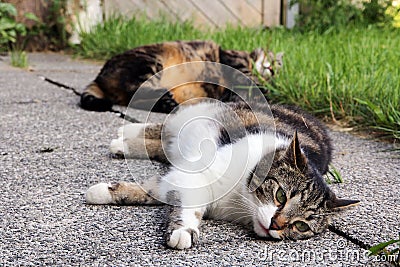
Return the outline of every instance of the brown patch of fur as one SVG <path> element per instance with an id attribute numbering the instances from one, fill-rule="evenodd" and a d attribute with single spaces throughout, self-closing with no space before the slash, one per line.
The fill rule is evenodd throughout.
<path id="1" fill-rule="evenodd" d="M 162 53 L 161 57 L 164 59 L 162 61 L 164 69 L 172 66 L 180 64 L 186 62 L 185 58 L 184 57 L 176 43 L 171 42 L 167 42 L 167 43 L 162 44 L 161 49 L 162 49 Z"/>
<path id="2" fill-rule="evenodd" d="M 195 216 L 200 222 L 202 220 L 203 214 L 201 212 L 197 211 L 195 211 Z"/>
<path id="3" fill-rule="evenodd" d="M 275 214 L 274 219 L 274 221 L 278 227 L 280 229 L 284 228 L 288 224 L 288 220 L 283 216 L 278 213 L 277 217 Z"/>
<path id="4" fill-rule="evenodd" d="M 167 162 L 167 159 L 164 153 L 161 140 L 157 139 L 146 139 L 144 140 L 145 144 L 145 148 L 150 159 L 154 159 L 158 161 L 165 162 Z"/>
<path id="5" fill-rule="evenodd" d="M 92 95 L 97 98 L 102 99 L 106 96 L 105 95 L 103 91 L 99 87 L 97 83 L 96 82 L 91 82 L 86 88 L 85 90 L 88 94 Z"/>
<path id="6" fill-rule="evenodd" d="M 162 124 L 148 124 L 150 125 L 146 125 L 144 133 L 144 141 L 146 152 L 150 159 L 154 159 L 158 161 L 164 162 L 168 162 L 163 149 L 162 144 L 161 136 L 162 132 Z"/>
<path id="7" fill-rule="evenodd" d="M 145 130 L 145 138 L 148 139 L 161 139 L 162 126 L 164 125 L 160 124 L 148 124 L 150 125 L 146 125 Z"/>
<path id="8" fill-rule="evenodd" d="M 175 101 L 179 104 L 183 103 L 184 104 L 193 104 L 199 102 L 198 98 L 207 97 L 207 94 L 202 86 L 202 83 L 188 83 L 190 84 L 185 84 L 171 89 L 170 91 L 172 94 Z"/>
<path id="9" fill-rule="evenodd" d="M 112 196 L 113 200 L 118 204 L 122 205 L 141 204 L 148 204 L 158 202 L 153 198 L 146 193 L 138 184 L 129 182 L 120 182 L 113 184 L 110 188 L 109 186 L 109 191 Z"/>

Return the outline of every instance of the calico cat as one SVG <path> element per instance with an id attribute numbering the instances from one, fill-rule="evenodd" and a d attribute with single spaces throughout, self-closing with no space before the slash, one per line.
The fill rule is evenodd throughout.
<path id="1" fill-rule="evenodd" d="M 208 41 L 174 41 L 142 46 L 133 49 L 113 57 L 107 61 L 94 81 L 89 84 L 81 96 L 80 105 L 83 109 L 98 111 L 109 111 L 114 104 L 127 106 L 139 87 L 147 80 L 157 73 L 169 67 L 182 63 L 204 61 L 222 63 L 240 71 L 255 81 L 259 79 L 268 80 L 282 65 L 282 53 L 278 53 L 275 58 L 272 52 L 266 53 L 259 48 L 250 53 L 244 51 L 224 50 L 214 42 Z M 161 82 L 158 88 L 149 88 L 139 97 L 143 103 L 136 107 L 157 112 L 169 113 L 179 104 L 186 103 L 189 99 L 204 97 L 218 99 L 225 102 L 232 101 L 230 91 L 217 84 L 197 83 L 192 83 L 174 87 L 167 82 Z M 192 75 L 192 80 L 195 81 L 199 72 L 195 72 L 188 75 Z M 173 77 L 161 77 L 166 81 L 175 79 Z M 255 77 L 253 72 L 254 68 L 259 75 Z"/>
<path id="2" fill-rule="evenodd" d="M 100 183 L 89 188 L 86 194 L 86 203 L 91 204 L 141 205 L 168 203 L 171 207 L 166 235 L 166 246 L 177 249 L 191 248 L 198 240 L 200 232 L 199 227 L 203 218 L 207 218 L 241 223 L 252 228 L 258 236 L 279 239 L 305 239 L 320 233 L 326 229 L 334 212 L 358 203 L 358 201 L 337 198 L 324 181 L 322 175 L 326 173 L 331 159 L 331 142 L 323 125 L 315 118 L 296 108 L 275 105 L 271 106 L 271 112 L 260 107 L 250 109 L 249 105 L 241 103 L 223 103 L 203 102 L 198 104 L 186 106 L 169 116 L 164 124 L 128 124 L 119 130 L 119 138 L 112 141 L 110 147 L 111 152 L 133 158 L 147 158 L 167 161 L 171 163 L 168 173 L 160 178 L 156 176 L 137 183 L 128 182 Z"/>

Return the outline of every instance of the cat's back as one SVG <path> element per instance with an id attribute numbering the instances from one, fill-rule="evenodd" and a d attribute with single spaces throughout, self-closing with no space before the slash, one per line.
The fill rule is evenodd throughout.
<path id="1" fill-rule="evenodd" d="M 137 47 L 115 56 L 108 60 L 103 69 L 114 67 L 132 67 L 131 63 L 139 65 L 145 63 L 150 64 L 159 64 L 163 69 L 168 67 L 187 62 L 196 61 L 217 61 L 219 56 L 219 46 L 215 43 L 211 41 L 197 41 L 172 41 L 160 43 L 145 45 Z"/>
<path id="2" fill-rule="evenodd" d="M 183 107 L 175 114 L 169 116 L 165 124 L 165 130 L 169 139 L 169 148 L 183 156 L 197 157 L 201 156 L 201 147 L 207 144 L 207 140 L 212 141 L 217 148 L 234 143 L 250 134 L 254 134 L 273 133 L 283 139 L 291 140 L 296 131 L 300 141 L 300 145 L 310 163 L 323 174 L 328 170 L 328 165 L 331 160 L 331 142 L 325 126 L 316 118 L 297 107 L 283 106 L 279 105 L 263 106 L 254 106 L 253 108 L 244 103 L 220 103 L 212 101 L 214 103 L 204 102 L 199 104 Z M 181 151 L 175 151 L 177 147 Z"/>
<path id="3" fill-rule="evenodd" d="M 300 141 L 300 145 L 306 155 L 308 160 L 322 173 L 326 173 L 328 169 L 328 165 L 331 160 L 332 148 L 331 140 L 328 134 L 326 126 L 315 117 L 301 109 L 293 106 L 275 105 L 271 105 L 271 111 L 273 115 L 277 134 L 291 138 L 296 131 Z"/>
<path id="4" fill-rule="evenodd" d="M 225 110 L 224 113 L 220 113 L 219 120 L 224 127 L 220 129 L 220 143 L 225 144 L 231 143 L 249 134 L 274 133 L 279 139 L 283 139 L 291 140 L 296 131 L 300 141 L 300 145 L 310 163 L 314 165 L 322 174 L 327 172 L 332 155 L 332 147 L 330 138 L 327 131 L 326 126 L 315 117 L 301 109 L 293 106 L 258 104 L 232 103 L 227 106 L 235 112 L 231 113 Z"/>

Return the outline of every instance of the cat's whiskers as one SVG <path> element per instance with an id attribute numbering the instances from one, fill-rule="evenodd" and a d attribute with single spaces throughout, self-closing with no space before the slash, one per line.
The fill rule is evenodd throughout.
<path id="1" fill-rule="evenodd" d="M 238 212 L 245 213 L 249 213 L 250 210 L 250 213 L 254 213 L 255 210 L 254 207 L 246 205 L 242 203 L 231 202 L 229 203 L 227 202 L 225 203 L 229 205 L 219 205 L 219 208 L 227 209 L 228 210 L 236 211 L 236 213 L 240 213 Z M 231 214 L 233 213 L 228 213 Z M 223 204 L 222 202 L 221 204 Z"/>
<path id="2" fill-rule="evenodd" d="M 219 208 L 230 210 L 230 213 L 223 213 L 218 215 L 218 219 L 224 220 L 228 220 L 234 223 L 242 221 L 252 221 L 253 214 L 255 214 L 257 210 L 258 206 L 250 199 L 241 193 L 239 192 L 233 192 L 240 198 L 233 198 L 221 200 L 218 204 Z M 238 217 L 231 220 L 236 215 L 242 215 Z"/>
<path id="3" fill-rule="evenodd" d="M 241 221 L 244 219 L 252 219 L 252 216 L 245 211 L 246 210 L 235 208 L 240 211 L 236 211 L 222 214 L 220 214 L 213 219 L 215 219 L 227 221 L 230 221 L 234 223 Z M 233 220 L 229 220 L 235 215 L 241 215 Z"/>
<path id="4" fill-rule="evenodd" d="M 250 215 L 246 214 L 247 215 L 244 215 L 235 219 L 236 220 L 231 221 L 232 223 L 236 223 L 243 220 L 244 219 L 250 219 L 248 220 L 252 221 L 252 217 Z"/>
<path id="5" fill-rule="evenodd" d="M 233 203 L 247 209 L 255 210 L 258 207 L 255 205 L 250 200 L 249 202 L 245 202 L 238 200 L 233 199 L 229 201 L 229 203 Z"/>
<path id="6" fill-rule="evenodd" d="M 254 207 L 253 207 L 246 205 L 240 205 L 236 203 L 229 203 L 230 205 L 225 206 L 221 206 L 221 207 L 226 209 L 230 211 L 229 212 L 223 213 L 223 217 L 226 218 L 228 218 L 235 214 L 243 214 L 243 216 L 253 217 L 252 216 L 253 213 L 254 215 L 256 211 L 255 211 Z"/>
<path id="7" fill-rule="evenodd" d="M 222 220 L 226 220 L 230 218 L 234 215 L 240 214 L 243 215 L 239 217 L 234 220 L 234 221 L 238 221 L 246 217 L 251 218 L 251 214 L 254 214 L 256 208 L 248 203 L 237 200 L 231 199 L 230 201 L 226 200 L 223 200 L 218 203 L 218 209 L 225 209 L 230 212 L 219 213 L 216 217 L 217 218 Z"/>
<path id="8" fill-rule="evenodd" d="M 258 208 L 257 204 L 253 203 L 253 201 L 241 193 L 239 192 L 234 192 L 238 195 L 248 203 L 257 208 Z M 261 201 L 255 196 L 257 201 L 261 204 Z"/>

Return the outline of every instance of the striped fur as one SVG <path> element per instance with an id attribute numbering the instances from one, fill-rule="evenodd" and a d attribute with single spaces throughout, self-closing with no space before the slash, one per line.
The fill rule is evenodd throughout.
<path id="1" fill-rule="evenodd" d="M 251 53 L 233 50 L 224 50 L 214 42 L 208 41 L 175 41 L 137 47 L 124 53 L 115 56 L 106 62 L 102 69 L 93 82 L 88 85 L 81 97 L 80 106 L 86 110 L 107 111 L 115 104 L 127 106 L 136 92 L 141 94 L 134 97 L 138 101 L 132 104 L 137 108 L 159 112 L 169 113 L 179 104 L 192 104 L 198 101 L 193 99 L 204 97 L 218 99 L 222 101 L 232 101 L 231 92 L 218 84 L 223 84 L 221 73 L 216 69 L 205 67 L 190 69 L 185 73 L 187 80 L 195 81 L 199 76 L 213 77 L 214 84 L 210 83 L 196 82 L 188 83 L 178 86 L 178 80 L 183 79 L 181 71 L 164 72 L 161 77 L 159 83 L 153 84 L 145 90 L 137 92 L 138 88 L 147 80 L 157 73 L 170 67 L 183 63 L 204 61 L 222 63 L 240 71 L 257 82 L 257 78 L 253 77 L 253 62 L 259 74 L 267 80 L 282 66 L 282 53 L 275 56 L 271 53 L 266 53 L 261 49 L 256 49 Z"/>
<path id="2" fill-rule="evenodd" d="M 147 124 L 130 124 L 119 131 L 120 137 L 112 142 L 110 151 L 130 157 L 139 157 L 161 158 L 170 162 L 172 166 L 167 174 L 157 180 L 151 178 L 139 188 L 136 183 L 124 183 L 120 186 L 101 184 L 89 188 L 85 200 L 91 204 L 120 204 L 121 194 L 125 200 L 122 204 L 150 204 L 160 201 L 172 205 L 166 237 L 166 242 L 169 247 L 180 249 L 187 249 L 197 242 L 200 233 L 199 228 L 203 217 L 240 223 L 249 226 L 259 236 L 280 239 L 302 239 L 311 237 L 325 230 L 328 226 L 331 214 L 341 209 L 358 203 L 358 201 L 338 199 L 326 184 L 322 176 L 327 171 L 331 158 L 331 143 L 324 126 L 315 118 L 296 108 L 281 106 L 271 106 L 271 112 L 258 106 L 251 110 L 249 106 L 239 103 L 226 104 L 220 103 L 203 103 L 185 107 L 169 117 L 163 125 Z M 154 143 L 147 143 L 148 139 L 153 140 L 160 140 L 161 136 L 166 136 L 164 150 L 152 147 Z M 145 197 L 146 192 L 154 201 Z M 143 145 L 138 146 L 139 139 Z M 131 187 L 128 191 L 125 186 Z"/>

